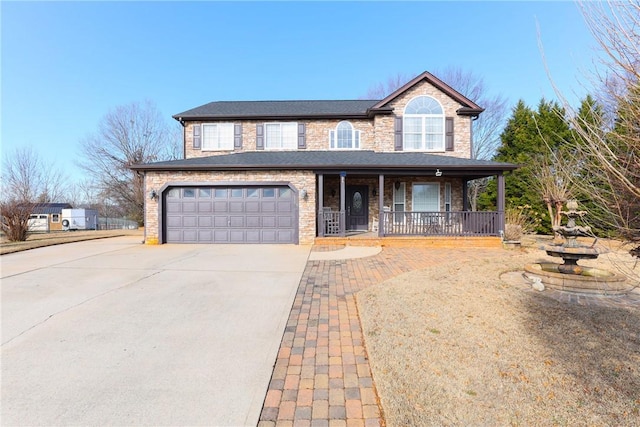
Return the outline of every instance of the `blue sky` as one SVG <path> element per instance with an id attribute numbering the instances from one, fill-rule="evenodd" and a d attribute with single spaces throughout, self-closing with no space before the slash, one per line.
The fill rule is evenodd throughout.
<path id="1" fill-rule="evenodd" d="M 82 138 L 95 131 L 101 118 L 115 106 L 146 100 L 154 101 L 167 119 L 180 112 L 216 100 L 315 99 L 358 99 L 373 85 L 397 74 L 412 75 L 456 66 L 483 77 L 490 92 L 505 95 L 512 105 L 520 98 L 534 108 L 542 96 L 555 99 L 538 45 L 538 26 L 552 76 L 561 90 L 578 98 L 587 93 L 576 80 L 593 66 L 593 41 L 574 2 L 238 2 L 0 2 L 1 23 L 1 144 L 3 155 L 17 147 L 30 145 L 76 180 L 80 176 L 75 157 Z"/>

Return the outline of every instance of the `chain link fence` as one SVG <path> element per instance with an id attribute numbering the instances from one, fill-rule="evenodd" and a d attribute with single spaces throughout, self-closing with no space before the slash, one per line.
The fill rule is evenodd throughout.
<path id="1" fill-rule="evenodd" d="M 136 221 L 120 218 L 110 218 L 98 217 L 98 229 L 101 230 L 131 229 L 135 229 L 139 228 Z"/>

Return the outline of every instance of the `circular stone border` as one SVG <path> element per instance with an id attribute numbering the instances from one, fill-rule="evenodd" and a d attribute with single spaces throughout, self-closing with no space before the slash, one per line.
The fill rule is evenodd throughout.
<path id="1" fill-rule="evenodd" d="M 534 263 L 525 265 L 525 274 L 529 277 L 539 277 L 544 285 L 557 290 L 569 292 L 594 294 L 603 295 L 614 295 L 625 294 L 633 288 L 625 284 L 626 278 L 620 275 L 596 268 L 588 267 L 584 267 L 585 271 L 582 275 L 573 275 L 557 272 L 558 263 Z M 551 271 L 543 270 L 543 266 L 549 269 L 555 269 L 556 271 Z"/>

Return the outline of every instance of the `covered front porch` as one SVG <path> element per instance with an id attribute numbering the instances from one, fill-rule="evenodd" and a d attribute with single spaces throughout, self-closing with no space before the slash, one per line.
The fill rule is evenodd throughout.
<path id="1" fill-rule="evenodd" d="M 316 171 L 317 211 L 317 237 L 352 238 L 356 236 L 386 238 L 396 237 L 405 240 L 409 237 L 501 237 L 504 229 L 504 177 L 501 170 L 493 173 L 483 173 L 467 171 L 455 171 L 437 168 L 406 173 L 394 171 L 375 174 L 358 171 Z M 468 181 L 485 176 L 495 176 L 498 184 L 496 211 L 475 212 L 470 210 L 467 195 Z"/>

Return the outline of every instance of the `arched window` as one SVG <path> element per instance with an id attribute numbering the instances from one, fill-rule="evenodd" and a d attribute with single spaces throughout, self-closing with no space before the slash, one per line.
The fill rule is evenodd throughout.
<path id="1" fill-rule="evenodd" d="M 445 118 L 443 109 L 440 103 L 435 99 L 429 96 L 420 96 L 411 100 L 405 107 L 403 118 L 403 132 L 404 150 L 435 151 L 445 151 L 445 146 L 444 130 L 445 128 Z"/>
<path id="2" fill-rule="evenodd" d="M 351 123 L 347 121 L 343 121 L 337 124 L 336 130 L 330 130 L 330 149 L 360 149 L 360 130 L 355 130 Z"/>

